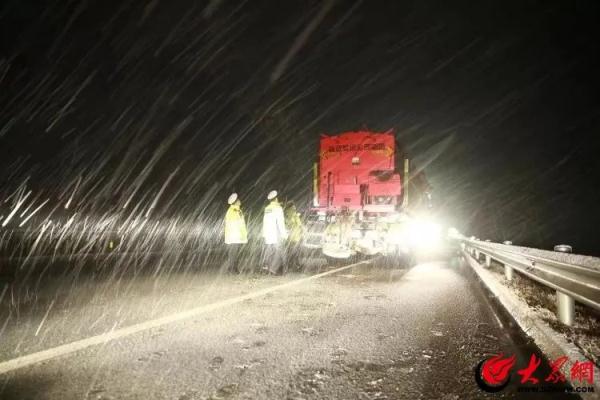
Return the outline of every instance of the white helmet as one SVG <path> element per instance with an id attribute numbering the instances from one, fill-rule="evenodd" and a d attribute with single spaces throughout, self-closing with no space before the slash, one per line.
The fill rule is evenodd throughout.
<path id="1" fill-rule="evenodd" d="M 270 200 L 272 200 L 277 197 L 278 194 L 276 190 L 272 190 L 272 191 L 268 193 L 267 199 Z"/>
<path id="2" fill-rule="evenodd" d="M 231 205 L 237 201 L 238 197 L 237 193 L 232 193 L 229 197 L 227 201 L 229 205 Z"/>

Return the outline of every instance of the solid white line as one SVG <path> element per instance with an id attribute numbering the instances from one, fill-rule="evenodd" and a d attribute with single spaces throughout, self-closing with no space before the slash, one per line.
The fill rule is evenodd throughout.
<path id="1" fill-rule="evenodd" d="M 79 340 L 42 351 L 30 354 L 6 361 L 0 363 L 0 374 L 2 374 L 18 369 L 79 351 L 92 346 L 101 344 L 130 335 L 150 329 L 182 320 L 227 306 L 242 302 L 246 300 L 256 298 L 275 291 L 333 274 L 364 264 L 369 264 L 371 261 L 363 261 L 358 263 L 352 264 L 300 279 L 271 287 L 254 292 L 202 306 L 167 316 L 132 325 L 128 327 L 110 331 L 102 334 Z"/>

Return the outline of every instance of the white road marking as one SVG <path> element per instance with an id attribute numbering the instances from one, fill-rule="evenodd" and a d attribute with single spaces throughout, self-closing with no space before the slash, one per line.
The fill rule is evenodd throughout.
<path id="1" fill-rule="evenodd" d="M 249 299 L 253 299 L 284 288 L 296 285 L 340 272 L 364 264 L 370 264 L 370 260 L 357 263 L 341 267 L 321 273 L 264 289 L 251 293 L 235 297 L 210 304 L 201 306 L 178 313 L 132 325 L 128 327 L 110 331 L 102 334 L 79 340 L 52 348 L 30 354 L 6 361 L 0 363 L 0 375 L 38 363 L 73 353 L 81 350 L 140 332 L 186 319 L 201 314 L 206 313 L 227 306 L 242 302 Z"/>

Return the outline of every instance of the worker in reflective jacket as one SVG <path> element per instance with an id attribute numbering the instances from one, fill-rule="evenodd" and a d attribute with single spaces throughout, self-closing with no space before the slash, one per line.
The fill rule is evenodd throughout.
<path id="1" fill-rule="evenodd" d="M 286 252 L 287 256 L 287 265 L 292 268 L 301 269 L 300 257 L 301 245 L 304 233 L 304 228 L 303 223 L 293 201 L 286 202 L 285 213 L 285 221 L 289 231 L 289 235 Z"/>
<path id="2" fill-rule="evenodd" d="M 225 228 L 224 237 L 227 250 L 227 260 L 222 272 L 228 271 L 238 273 L 240 272 L 238 262 L 243 245 L 247 243 L 247 229 L 244 216 L 241 209 L 241 203 L 236 192 L 229 196 L 228 201 L 229 207 L 225 216 Z"/>
<path id="3" fill-rule="evenodd" d="M 284 258 L 283 249 L 283 245 L 288 236 L 287 230 L 286 230 L 283 210 L 277 199 L 277 191 L 271 191 L 267 197 L 269 203 L 265 208 L 263 220 L 263 237 L 266 245 L 265 254 L 266 265 L 265 269 L 272 274 L 276 274 L 286 272 L 282 270 Z"/>

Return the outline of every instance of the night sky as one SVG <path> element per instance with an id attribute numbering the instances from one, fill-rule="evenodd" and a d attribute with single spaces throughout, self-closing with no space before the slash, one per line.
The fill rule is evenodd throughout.
<path id="1" fill-rule="evenodd" d="M 311 165 L 316 157 L 319 134 L 361 129 L 393 130 L 431 183 L 439 217 L 468 235 L 546 248 L 562 242 L 573 245 L 576 252 L 600 255 L 600 179 L 599 2 L 567 1 L 293 1 L 173 0 L 73 1 L 8 0 L 0 11 L 2 50 L 0 57 L 0 200 L 25 187 L 35 196 L 57 203 L 73 195 L 74 208 L 89 215 L 135 206 L 156 216 L 198 216 L 205 212 L 220 218 L 229 192 L 238 191 L 249 210 L 259 210 L 268 191 L 275 188 L 305 207 L 310 201 Z"/>

